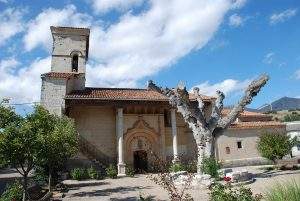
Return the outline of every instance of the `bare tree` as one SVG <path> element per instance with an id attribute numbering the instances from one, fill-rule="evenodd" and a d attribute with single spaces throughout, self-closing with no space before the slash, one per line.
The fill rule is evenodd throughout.
<path id="1" fill-rule="evenodd" d="M 236 119 L 239 115 L 258 93 L 262 87 L 266 84 L 269 79 L 268 75 L 261 75 L 257 80 L 252 81 L 245 91 L 244 94 L 240 100 L 231 110 L 226 116 L 222 116 L 223 105 L 223 101 L 225 97 L 224 93 L 220 91 L 217 91 L 217 97 L 212 103 L 212 109 L 210 114 L 205 114 L 205 106 L 204 101 L 199 92 L 199 88 L 194 88 L 193 93 L 196 99 L 196 104 L 191 100 L 188 92 L 185 86 L 179 84 L 175 89 L 163 88 L 157 86 L 151 81 L 149 81 L 149 88 L 165 95 L 169 98 L 170 103 L 173 107 L 177 107 L 178 112 L 182 115 L 185 121 L 191 129 L 196 142 L 198 154 L 197 171 L 198 174 L 202 174 L 201 168 L 204 155 L 205 156 L 212 156 L 214 153 L 214 142 L 216 137 L 224 132 Z"/>

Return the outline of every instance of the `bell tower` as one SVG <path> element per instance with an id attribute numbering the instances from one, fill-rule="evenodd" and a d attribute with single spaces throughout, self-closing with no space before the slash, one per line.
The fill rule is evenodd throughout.
<path id="1" fill-rule="evenodd" d="M 50 26 L 53 39 L 52 61 L 51 66 L 51 72 L 60 72 L 71 73 L 69 72 L 78 73 L 86 73 L 86 63 L 88 59 L 89 47 L 89 38 L 90 30 L 85 28 L 58 27 Z"/>
<path id="2" fill-rule="evenodd" d="M 50 28 L 52 33 L 53 43 L 51 67 L 51 71 L 47 73 L 41 75 L 42 80 L 41 95 L 41 105 L 48 109 L 51 113 L 59 115 L 63 114 L 65 110 L 65 101 L 64 99 L 66 95 L 75 90 L 85 90 L 85 83 L 86 63 L 88 59 L 89 47 L 89 38 L 90 30 L 86 28 L 60 27 L 56 27 L 52 26 Z"/>

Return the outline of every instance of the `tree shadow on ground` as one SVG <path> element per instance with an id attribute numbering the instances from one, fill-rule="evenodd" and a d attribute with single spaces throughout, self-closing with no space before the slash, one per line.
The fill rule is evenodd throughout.
<path id="1" fill-rule="evenodd" d="M 138 191 L 137 192 L 144 189 L 151 188 L 148 186 L 144 187 L 138 186 L 134 186 L 132 187 L 122 187 L 110 188 L 99 190 L 92 191 L 88 192 L 81 192 L 72 194 L 71 197 L 87 197 L 104 196 L 109 196 L 114 193 L 121 193 L 123 194 L 134 191 Z"/>
<path id="2" fill-rule="evenodd" d="M 129 201 L 136 201 L 140 199 L 137 197 L 125 197 L 123 198 L 110 198 L 111 201 L 126 201 L 124 200 Z M 146 198 L 150 200 L 157 201 L 159 200 L 155 199 L 155 196 L 147 196 Z M 162 201 L 161 199 L 160 201 Z"/>
<path id="3" fill-rule="evenodd" d="M 299 174 L 300 172 L 299 170 L 296 170 L 292 171 L 294 170 L 287 171 L 281 170 L 279 171 L 267 171 L 260 173 L 254 174 L 254 178 L 267 178 L 279 176 L 286 175 Z"/>

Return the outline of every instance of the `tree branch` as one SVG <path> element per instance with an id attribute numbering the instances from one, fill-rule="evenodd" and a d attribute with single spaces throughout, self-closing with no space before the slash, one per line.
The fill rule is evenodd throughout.
<path id="1" fill-rule="evenodd" d="M 209 120 L 209 124 L 210 130 L 213 130 L 217 125 L 219 120 L 221 119 L 222 115 L 221 113 L 223 109 L 223 101 L 225 97 L 224 93 L 220 91 L 217 91 L 217 98 L 214 103 L 213 103 L 211 116 Z"/>
<path id="2" fill-rule="evenodd" d="M 251 83 L 247 88 L 243 96 L 237 105 L 236 104 L 233 108 L 229 113 L 229 114 L 224 117 L 220 119 L 219 119 L 217 127 L 224 129 L 231 125 L 234 122 L 241 112 L 243 112 L 246 106 L 247 105 L 252 102 L 253 97 L 255 97 L 261 89 L 267 82 L 269 79 L 270 78 L 266 75 L 261 75 L 260 78 L 257 79 L 251 82 Z"/>

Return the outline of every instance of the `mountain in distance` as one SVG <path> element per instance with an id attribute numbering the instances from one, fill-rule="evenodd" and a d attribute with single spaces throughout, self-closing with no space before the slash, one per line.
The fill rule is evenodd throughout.
<path id="1" fill-rule="evenodd" d="M 260 112 L 276 111 L 287 110 L 291 110 L 300 109 L 300 98 L 283 97 L 269 104 L 265 104 L 258 108 L 257 110 Z"/>

